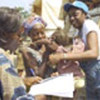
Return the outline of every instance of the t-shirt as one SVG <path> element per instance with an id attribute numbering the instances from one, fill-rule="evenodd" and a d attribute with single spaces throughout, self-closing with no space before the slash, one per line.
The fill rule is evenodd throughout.
<path id="1" fill-rule="evenodd" d="M 97 59 L 99 59 L 100 61 L 100 31 L 98 25 L 93 21 L 89 19 L 86 19 L 83 24 L 83 25 L 82 29 L 78 32 L 79 36 L 81 37 L 85 44 L 87 50 L 88 48 L 87 43 L 87 39 L 86 38 L 88 34 L 92 31 L 96 31 L 97 32 L 98 40 L 99 51 L 99 55 Z"/>

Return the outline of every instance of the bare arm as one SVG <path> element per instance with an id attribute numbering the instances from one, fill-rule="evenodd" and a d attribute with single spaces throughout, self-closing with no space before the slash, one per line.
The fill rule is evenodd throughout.
<path id="1" fill-rule="evenodd" d="M 47 45 L 48 47 L 49 48 L 54 51 L 56 51 L 58 47 L 58 44 L 54 41 L 51 42 L 51 43 Z"/>
<path id="2" fill-rule="evenodd" d="M 76 53 L 67 54 L 66 58 L 68 58 L 74 60 L 78 60 L 91 59 L 96 59 L 98 56 L 98 43 L 97 34 L 94 32 L 92 32 L 87 35 L 87 40 L 88 50 L 86 50 L 86 51 L 81 53 L 77 53 L 75 54 Z M 70 57 L 67 57 L 68 56 Z"/>
<path id="3" fill-rule="evenodd" d="M 43 45 L 43 44 L 50 49 L 54 51 L 58 48 L 58 44 L 55 42 L 47 38 L 45 39 L 38 40 L 33 43 L 33 45 Z"/>
<path id="4" fill-rule="evenodd" d="M 44 52 L 43 56 L 43 60 L 41 65 L 39 67 L 39 76 L 43 77 L 44 78 L 45 77 L 45 73 L 47 68 L 48 58 L 48 52 Z"/>
<path id="5" fill-rule="evenodd" d="M 49 58 L 52 63 L 56 63 L 60 60 L 62 59 L 73 60 L 83 60 L 92 59 L 96 59 L 98 56 L 98 40 L 96 32 L 92 32 L 94 31 L 90 32 L 87 36 L 87 40 L 88 50 L 85 51 L 81 53 L 74 53 L 70 52 L 72 53 L 66 53 L 56 54 L 52 55 L 54 54 L 50 55 L 50 57 Z"/>
<path id="6" fill-rule="evenodd" d="M 45 62 L 43 62 L 39 68 L 39 76 L 43 78 L 44 78 L 46 69 L 47 67 L 47 63 Z"/>

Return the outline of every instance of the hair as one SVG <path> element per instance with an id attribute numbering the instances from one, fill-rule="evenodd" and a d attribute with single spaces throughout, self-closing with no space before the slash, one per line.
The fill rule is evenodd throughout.
<path id="1" fill-rule="evenodd" d="M 21 16 L 17 10 L 15 9 L 10 8 L 6 7 L 0 7 L 0 33 L 14 33 L 18 31 L 21 25 Z"/>
<path id="2" fill-rule="evenodd" d="M 67 36 L 61 28 L 57 28 L 55 32 L 53 34 L 51 38 L 59 45 L 68 46 L 66 45 L 72 44 L 72 38 L 68 37 L 68 34 Z"/>

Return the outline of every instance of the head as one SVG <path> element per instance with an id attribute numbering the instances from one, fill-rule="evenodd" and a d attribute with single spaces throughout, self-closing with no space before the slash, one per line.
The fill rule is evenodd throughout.
<path id="1" fill-rule="evenodd" d="M 39 39 L 45 38 L 45 36 L 46 36 L 44 32 L 46 25 L 46 24 L 43 20 L 42 18 L 38 17 L 34 18 L 33 19 L 30 23 L 26 21 L 24 24 L 25 32 L 25 33 L 31 37 L 33 41 L 35 41 Z"/>
<path id="2" fill-rule="evenodd" d="M 55 32 L 53 33 L 52 37 L 51 37 L 53 41 L 54 41 L 59 45 L 67 46 L 68 45 L 72 43 L 72 39 L 67 36 L 61 28 L 57 28 Z"/>
<path id="3" fill-rule="evenodd" d="M 86 4 L 80 1 L 76 1 L 72 3 L 73 4 L 69 3 L 65 4 L 64 7 L 64 9 L 67 13 L 68 11 L 69 19 L 70 23 L 76 28 L 80 29 L 82 26 L 86 18 L 87 18 L 88 8 Z"/>
<path id="4" fill-rule="evenodd" d="M 11 42 L 12 42 L 14 38 L 18 38 L 17 35 L 18 30 L 19 31 L 21 24 L 21 16 L 18 12 L 17 10 L 6 7 L 0 7 L 0 45 L 1 47 L 7 45 L 9 46 Z"/>
<path id="5" fill-rule="evenodd" d="M 35 24 L 34 26 L 29 33 L 29 35 L 32 39 L 32 41 L 36 41 L 40 39 L 44 39 L 46 36 L 44 31 L 45 29 L 43 25 L 39 23 Z"/>

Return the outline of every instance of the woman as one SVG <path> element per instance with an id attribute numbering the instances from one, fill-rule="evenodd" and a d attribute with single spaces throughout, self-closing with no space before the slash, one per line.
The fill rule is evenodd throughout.
<path id="1" fill-rule="evenodd" d="M 18 60 L 17 59 L 16 55 L 11 52 L 14 52 L 19 45 L 20 43 L 20 39 L 17 33 L 19 31 L 21 24 L 21 17 L 19 13 L 14 9 L 13 9 L 6 7 L 0 7 L 0 100 L 18 100 L 16 99 L 21 96 L 22 96 L 22 97 L 18 99 L 19 100 L 23 99 L 23 96 L 25 100 L 29 100 L 28 98 L 30 98 L 30 100 L 34 100 L 32 96 L 27 96 L 26 93 L 25 86 L 23 81 L 18 75 L 16 67 L 16 63 L 14 63 Z M 26 96 L 24 97 L 24 94 Z"/>
<path id="2" fill-rule="evenodd" d="M 49 76 L 47 75 L 50 75 L 51 71 L 50 72 L 51 68 L 48 66 L 47 62 L 48 64 L 48 56 L 52 50 L 51 51 L 51 47 L 53 50 L 55 47 L 56 49 L 56 43 L 54 46 L 54 43 L 53 42 L 54 47 L 53 45 L 53 48 L 52 48 L 52 45 L 51 40 L 50 40 L 46 37 L 45 30 L 46 25 L 42 18 L 40 17 L 35 17 L 37 18 L 33 18 L 33 19 L 29 24 L 29 21 L 25 21 L 24 23 L 25 33 L 27 33 L 30 38 L 32 39 L 32 44 L 31 42 L 30 46 L 26 47 L 23 47 L 24 50 L 22 50 L 23 55 L 26 69 L 27 73 L 27 75 L 38 75 L 44 78 Z M 30 69 L 31 67 L 31 71 Z M 33 68 L 33 72 L 32 70 Z"/>
<path id="3" fill-rule="evenodd" d="M 100 100 L 100 76 L 99 78 L 100 74 L 100 52 L 99 54 L 100 48 L 100 35 L 99 31 L 100 32 L 98 27 L 92 20 L 88 19 L 87 20 L 88 9 L 87 5 L 80 1 L 76 1 L 72 3 L 73 4 L 68 3 L 64 5 L 64 9 L 67 13 L 68 11 L 69 19 L 70 23 L 76 28 L 78 29 L 78 35 L 84 42 L 86 47 L 84 52 L 80 53 L 67 53 L 53 54 L 49 56 L 49 60 L 50 59 L 52 63 L 56 63 L 61 60 L 63 59 L 70 60 L 76 60 L 80 61 L 80 64 L 86 75 L 86 88 L 87 96 L 87 100 Z"/>

